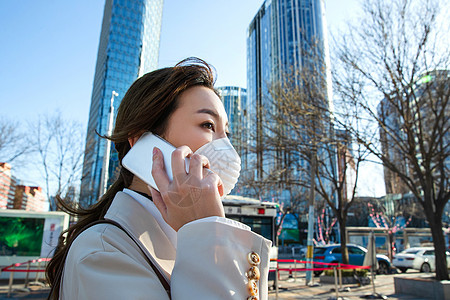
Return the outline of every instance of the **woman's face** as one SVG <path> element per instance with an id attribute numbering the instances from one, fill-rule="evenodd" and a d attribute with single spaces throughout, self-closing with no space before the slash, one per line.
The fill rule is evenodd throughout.
<path id="1" fill-rule="evenodd" d="M 172 114 L 168 121 L 168 125 L 166 131 L 163 136 L 167 141 L 176 147 L 186 145 L 194 152 L 203 145 L 213 140 L 226 137 L 228 132 L 228 119 L 223 105 L 219 97 L 211 89 L 201 86 L 195 86 L 183 92 L 178 99 L 178 108 Z"/>

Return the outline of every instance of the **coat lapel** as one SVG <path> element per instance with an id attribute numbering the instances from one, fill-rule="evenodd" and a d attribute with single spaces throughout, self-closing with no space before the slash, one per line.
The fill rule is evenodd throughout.
<path id="1" fill-rule="evenodd" d="M 120 223 L 136 240 L 141 243 L 148 252 L 147 254 L 160 268 L 169 280 L 175 263 L 176 250 L 155 219 L 147 210 L 129 195 L 122 192 L 118 192 L 115 197 L 105 217 Z"/>

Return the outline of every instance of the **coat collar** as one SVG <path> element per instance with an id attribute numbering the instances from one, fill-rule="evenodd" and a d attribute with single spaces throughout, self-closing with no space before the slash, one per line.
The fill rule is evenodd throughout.
<path id="1" fill-rule="evenodd" d="M 118 192 L 106 214 L 105 218 L 113 220 L 119 223 L 133 236 L 135 240 L 141 243 L 148 252 L 146 255 L 156 262 L 169 279 L 175 263 L 176 250 L 155 219 L 141 204 L 128 194 L 122 192 Z"/>

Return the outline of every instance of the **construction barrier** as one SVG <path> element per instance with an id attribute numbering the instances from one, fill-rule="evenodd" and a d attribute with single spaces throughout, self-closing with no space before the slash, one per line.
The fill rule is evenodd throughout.
<path id="1" fill-rule="evenodd" d="M 12 291 L 12 287 L 14 278 L 14 273 L 19 272 L 27 272 L 24 286 L 23 291 L 28 291 L 29 277 L 29 273 L 36 272 L 35 281 L 31 283 L 37 285 L 43 285 L 38 281 L 40 272 L 45 272 L 45 268 L 41 268 L 41 264 L 47 262 L 51 260 L 50 258 L 40 258 L 38 259 L 30 260 L 26 262 L 20 263 L 16 263 L 1 269 L 1 272 L 10 272 L 9 285 L 7 297 L 10 297 Z M 38 265 L 32 265 L 36 263 Z"/>
<path id="2" fill-rule="evenodd" d="M 335 288 L 336 296 L 337 300 L 339 298 L 338 279 L 339 276 L 339 285 L 342 290 L 342 275 L 341 270 L 367 269 L 371 269 L 371 266 L 362 266 L 346 264 L 336 263 L 325 263 L 321 262 L 307 261 L 292 259 L 271 259 L 271 261 L 276 261 L 277 265 L 276 269 L 270 269 L 269 272 L 276 272 L 274 284 L 276 292 L 276 299 L 278 299 L 278 282 L 280 274 L 279 271 L 285 271 L 289 272 L 289 277 L 292 277 L 292 272 L 294 272 L 293 278 L 296 278 L 296 272 L 317 271 L 334 270 Z M 304 268 L 297 268 L 297 264 L 310 264 L 315 265 L 322 266 L 324 267 Z M 294 268 L 291 267 L 287 268 L 279 268 L 278 263 L 294 263 Z M 374 284 L 373 279 L 371 284 Z"/>
<path id="3" fill-rule="evenodd" d="M 270 260 L 273 261 L 277 261 L 277 269 L 280 271 L 291 271 L 295 272 L 310 271 L 316 271 L 333 270 L 335 267 L 337 270 L 352 269 L 370 269 L 370 266 L 361 266 L 345 264 L 337 263 L 333 263 L 313 262 L 315 261 L 310 262 L 306 261 L 291 259 L 279 259 L 277 260 Z M 278 264 L 279 262 L 286 263 L 305 264 L 310 263 L 314 265 L 322 265 L 330 266 L 332 267 L 328 267 L 306 268 L 278 268 Z M 274 268 L 273 270 L 268 271 L 271 272 L 275 272 Z"/>
<path id="4" fill-rule="evenodd" d="M 370 269 L 370 266 L 361 266 L 337 263 L 311 262 L 293 259 L 271 259 L 271 261 L 276 261 L 277 265 L 276 269 L 270 269 L 269 272 L 276 272 L 275 281 L 276 295 L 278 299 L 278 289 L 279 271 L 286 271 L 290 274 L 294 273 L 294 278 L 296 272 L 315 271 L 334 270 L 336 295 L 338 298 L 337 279 L 337 271 L 348 269 Z M 27 290 L 29 278 L 29 273 L 34 272 L 36 273 L 34 284 L 40 284 L 38 281 L 40 272 L 45 272 L 45 269 L 41 269 L 41 264 L 50 261 L 50 258 L 40 258 L 38 259 L 30 260 L 26 262 L 13 264 L 9 266 L 2 268 L 0 272 L 10 272 L 8 296 L 9 297 L 12 291 L 12 287 L 14 278 L 14 273 L 19 272 L 27 272 L 24 289 Z M 297 268 L 297 264 L 306 264 L 309 263 L 323 266 L 325 267 L 305 268 Z M 294 268 L 279 268 L 278 262 L 279 263 L 294 263 Z M 339 272 L 339 279 L 340 285 L 342 288 L 342 279 L 341 272 Z M 36 268 L 32 268 L 32 264 L 37 264 Z"/>

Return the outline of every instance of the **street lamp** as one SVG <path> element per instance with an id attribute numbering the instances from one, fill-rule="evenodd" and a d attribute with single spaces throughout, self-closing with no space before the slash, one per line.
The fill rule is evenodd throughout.
<path id="1" fill-rule="evenodd" d="M 99 196 L 103 195 L 106 191 L 109 175 L 108 168 L 109 170 L 110 152 L 111 144 L 111 140 L 107 139 L 106 141 L 105 152 L 103 160 L 99 191 Z M 114 97 L 120 96 L 117 92 L 113 90 L 110 102 L 110 109 L 108 119 L 108 123 L 107 132 L 106 136 L 109 137 L 112 135 L 113 119 L 114 115 Z"/>

